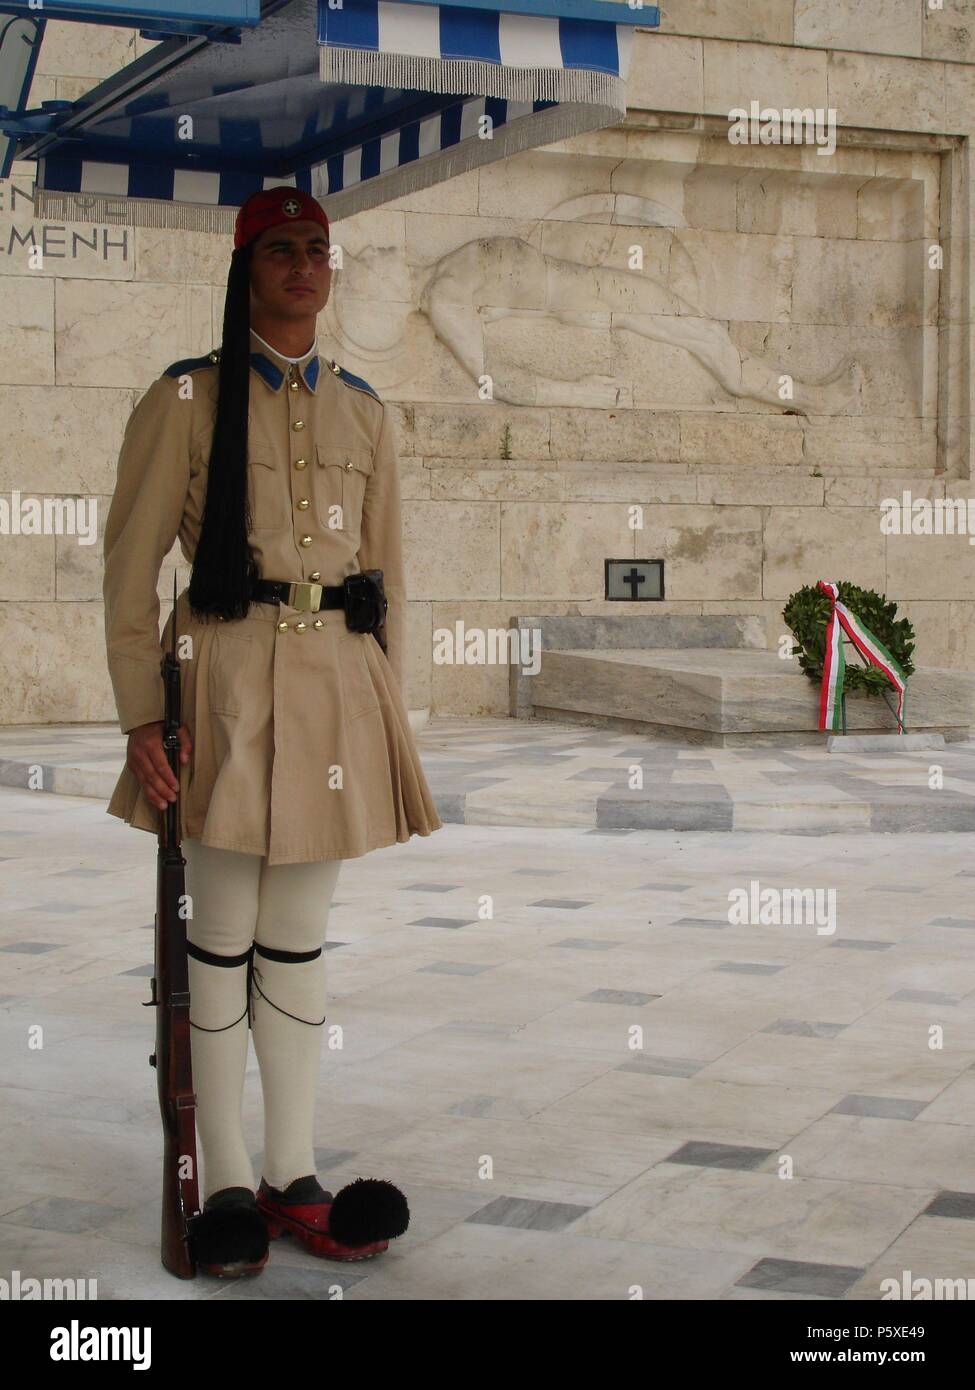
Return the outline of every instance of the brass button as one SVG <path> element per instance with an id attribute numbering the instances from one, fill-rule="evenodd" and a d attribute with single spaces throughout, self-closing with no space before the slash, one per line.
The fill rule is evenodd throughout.
<path id="1" fill-rule="evenodd" d="M 324 628 L 324 622 L 320 618 L 315 620 L 313 625 L 316 629 L 320 629 Z"/>
<path id="2" fill-rule="evenodd" d="M 331 370 L 336 374 L 340 374 L 341 369 L 337 363 L 333 360 L 331 364 Z"/>
<path id="3" fill-rule="evenodd" d="M 306 498 L 298 499 L 297 506 L 299 509 L 304 510 L 308 508 L 309 504 L 309 500 Z"/>
<path id="4" fill-rule="evenodd" d="M 299 385 L 297 381 L 292 380 L 289 384 L 289 389 L 292 391 L 299 391 Z"/>
<path id="5" fill-rule="evenodd" d="M 219 351 L 212 351 L 209 355 L 209 360 L 213 363 L 218 363 L 220 359 Z"/>
<path id="6" fill-rule="evenodd" d="M 279 631 L 283 632 L 289 630 L 289 623 L 286 621 L 280 621 L 277 626 Z"/>
<path id="7" fill-rule="evenodd" d="M 298 621 L 295 626 L 295 631 L 298 633 L 303 633 L 306 629 L 306 625 L 304 621 Z"/>
<path id="8" fill-rule="evenodd" d="M 353 467 L 353 464 L 351 460 L 348 460 L 345 465 L 346 471 L 350 471 Z"/>
<path id="9" fill-rule="evenodd" d="M 300 543 L 303 547 L 309 547 L 312 543 L 312 537 L 309 535 L 301 536 Z"/>
<path id="10" fill-rule="evenodd" d="M 318 582 L 321 580 L 321 576 L 320 572 L 316 571 L 311 574 L 310 580 L 314 582 Z"/>
<path id="11" fill-rule="evenodd" d="M 294 467 L 300 470 L 305 468 L 307 466 L 307 462 L 305 458 L 300 458 L 295 461 Z"/>
<path id="12" fill-rule="evenodd" d="M 293 423 L 292 428 L 296 431 L 300 431 L 305 428 L 304 421 L 298 420 Z"/>

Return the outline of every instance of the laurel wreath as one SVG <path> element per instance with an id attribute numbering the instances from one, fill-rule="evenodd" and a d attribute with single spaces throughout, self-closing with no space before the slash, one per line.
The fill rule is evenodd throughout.
<path id="1" fill-rule="evenodd" d="M 908 678 L 915 670 L 912 658 L 916 640 L 912 624 L 905 618 L 897 619 L 897 605 L 875 591 L 861 588 L 847 581 L 839 581 L 839 598 L 887 650 Z M 800 667 L 810 679 L 818 684 L 822 681 L 825 661 L 826 631 L 831 612 L 829 596 L 814 586 L 807 586 L 793 593 L 783 609 L 783 618 L 797 641 L 791 654 L 798 657 Z M 857 656 L 846 664 L 845 687 L 848 692 L 858 689 L 874 695 L 889 690 L 890 685 L 883 673 L 875 667 L 860 664 L 861 657 Z"/>

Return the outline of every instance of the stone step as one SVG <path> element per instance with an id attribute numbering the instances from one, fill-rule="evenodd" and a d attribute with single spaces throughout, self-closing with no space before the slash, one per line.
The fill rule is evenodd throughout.
<path id="1" fill-rule="evenodd" d="M 900 747 L 906 740 L 889 740 L 889 752 L 847 750 L 846 757 L 829 756 L 821 743 L 818 750 L 767 754 L 759 749 L 708 753 L 651 738 L 623 739 L 606 730 L 583 734 L 570 723 L 494 718 L 440 717 L 418 735 L 418 744 L 441 819 L 451 826 L 519 826 L 552 829 L 576 828 L 609 835 L 657 831 L 763 832 L 808 835 L 884 832 L 968 833 L 975 831 L 975 742 L 952 742 L 935 755 L 944 772 L 944 786 L 936 790 L 928 785 L 929 754 Z M 125 741 L 114 725 L 0 728 L 0 786 L 93 799 L 100 819 L 123 764 Z M 632 788 L 632 765 L 644 768 L 643 787 Z M 137 843 L 126 828 L 119 844 Z M 17 856 L 17 842 L 12 839 L 7 856 Z"/>

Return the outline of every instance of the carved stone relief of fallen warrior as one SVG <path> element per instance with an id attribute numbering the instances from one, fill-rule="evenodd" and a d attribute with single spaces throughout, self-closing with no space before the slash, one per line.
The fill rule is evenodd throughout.
<path id="1" fill-rule="evenodd" d="M 439 260 L 421 293 L 419 305 L 440 340 L 475 380 L 487 373 L 482 325 L 510 318 L 530 318 L 562 324 L 591 326 L 593 314 L 607 315 L 610 331 L 623 330 L 688 351 L 731 396 L 763 402 L 805 415 L 829 415 L 841 412 L 858 394 L 860 367 L 853 356 L 845 356 L 829 374 L 815 382 L 791 377 L 791 398 L 781 395 L 784 369 L 737 348 L 724 323 L 706 315 L 646 273 L 613 267 L 591 266 L 543 253 L 520 237 L 475 238 Z M 502 362 L 491 370 L 494 399 L 527 406 L 540 403 L 539 385 L 563 384 L 566 405 L 572 402 L 562 379 L 550 369 L 527 375 L 522 367 L 506 368 Z M 585 387 L 587 404 L 618 405 L 621 382 L 607 375 L 588 375 L 571 382 Z M 555 404 L 558 392 L 544 390 L 546 404 Z"/>

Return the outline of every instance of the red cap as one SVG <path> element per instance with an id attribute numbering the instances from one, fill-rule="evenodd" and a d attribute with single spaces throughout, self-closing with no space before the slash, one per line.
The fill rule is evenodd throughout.
<path id="1" fill-rule="evenodd" d="M 309 220 L 317 222 L 328 232 L 329 220 L 319 202 L 309 194 L 289 186 L 277 186 L 251 195 L 240 208 L 235 222 L 234 241 L 235 249 L 242 247 L 269 228 L 292 221 Z"/>

